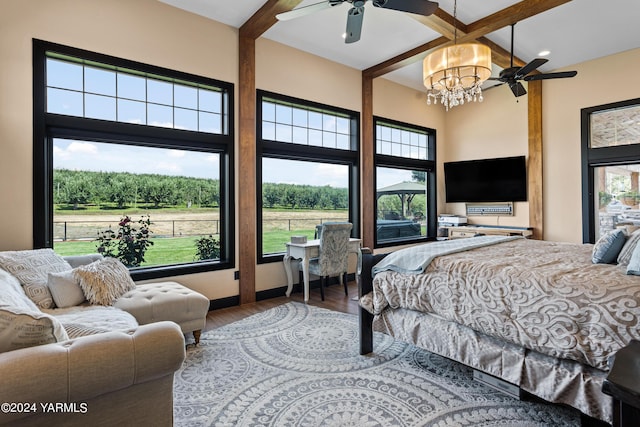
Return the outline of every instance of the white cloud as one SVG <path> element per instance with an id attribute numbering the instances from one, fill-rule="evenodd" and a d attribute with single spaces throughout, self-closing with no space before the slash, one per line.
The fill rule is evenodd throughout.
<path id="1" fill-rule="evenodd" d="M 328 164 L 322 163 L 315 166 L 316 175 L 326 176 L 334 180 L 348 177 L 348 168 L 343 165 Z"/>
<path id="2" fill-rule="evenodd" d="M 99 153 L 98 152 L 98 148 L 95 144 L 88 142 L 72 141 L 68 146 L 66 150 L 70 153 L 95 154 Z"/>
<path id="3" fill-rule="evenodd" d="M 178 165 L 174 163 L 160 162 L 155 166 L 156 171 L 155 172 L 155 173 L 159 173 L 161 171 L 170 172 L 168 173 L 175 174 L 181 174 L 182 172 L 182 168 Z"/>
<path id="4" fill-rule="evenodd" d="M 185 151 L 177 150 L 169 150 L 168 155 L 169 157 L 176 158 L 180 158 L 184 157 L 186 153 Z"/>

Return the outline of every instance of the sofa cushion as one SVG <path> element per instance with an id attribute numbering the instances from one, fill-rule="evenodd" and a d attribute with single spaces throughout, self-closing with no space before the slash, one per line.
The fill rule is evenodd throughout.
<path id="1" fill-rule="evenodd" d="M 27 347 L 52 343 L 67 340 L 68 336 L 64 328 L 54 317 L 39 311 L 31 311 L 16 307 L 0 307 L 0 353 Z"/>
<path id="2" fill-rule="evenodd" d="M 97 253 L 91 253 L 93 254 L 77 255 L 65 256 L 64 258 L 71 266 L 73 268 L 89 264 L 95 261 L 100 260 L 104 258 L 101 254 Z"/>
<path id="3" fill-rule="evenodd" d="M 81 336 L 91 335 L 118 330 L 126 330 L 138 327 L 138 323 L 134 316 L 122 310 L 113 307 L 92 305 L 84 305 L 65 308 L 58 308 L 51 310 L 45 310 L 45 312 L 55 317 L 64 327 L 70 338 L 77 338 Z"/>
<path id="4" fill-rule="evenodd" d="M 56 307 L 62 308 L 74 306 L 82 304 L 86 299 L 78 279 L 75 275 L 73 270 L 56 273 L 49 273 L 47 285 L 51 293 Z"/>
<path id="5" fill-rule="evenodd" d="M 17 251 L 10 251 L 0 252 L 0 267 L 15 276 L 20 282 L 24 289 L 24 293 L 40 308 L 51 308 L 55 305 L 52 296 L 47 286 L 48 274 L 54 272 L 59 272 L 71 270 L 72 268 L 63 258 L 56 254 L 52 249 L 48 248 L 44 249 Z"/>
<path id="6" fill-rule="evenodd" d="M 83 266 L 77 267 L 74 271 L 74 275 L 78 278 L 80 285 L 87 300 L 92 304 L 96 305 L 111 306 L 120 297 L 130 290 L 135 289 L 135 284 L 131 278 L 127 267 L 118 260 L 110 257 L 105 258 Z"/>
<path id="7" fill-rule="evenodd" d="M 53 317 L 40 311 L 37 307 L 25 294 L 18 280 L 6 271 L 0 269 L 0 352 L 15 350 L 21 348 L 51 343 L 66 340 L 68 337 L 62 325 Z"/>

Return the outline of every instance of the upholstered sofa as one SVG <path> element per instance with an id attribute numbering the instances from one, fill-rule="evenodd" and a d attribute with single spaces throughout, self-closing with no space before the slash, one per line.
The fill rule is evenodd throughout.
<path id="1" fill-rule="evenodd" d="M 171 426 L 173 421 L 173 375 L 185 359 L 185 339 L 180 325 L 171 321 L 159 321 L 141 325 L 132 314 L 114 306 L 117 298 L 104 305 L 83 301 L 114 296 L 101 294 L 99 289 L 92 294 L 84 294 L 85 287 L 78 293 L 79 268 L 86 264 L 85 274 L 98 264 L 106 266 L 105 276 L 113 275 L 126 284 L 117 292 L 126 294 L 134 286 L 125 267 L 111 262 L 95 263 L 96 258 L 74 257 L 64 261 L 49 249 L 33 251 L 0 252 L 0 406 L 0 425 L 80 425 L 85 426 L 140 425 Z M 139 307 L 144 314 L 148 308 Z M 83 302 L 74 305 L 80 298 Z"/>

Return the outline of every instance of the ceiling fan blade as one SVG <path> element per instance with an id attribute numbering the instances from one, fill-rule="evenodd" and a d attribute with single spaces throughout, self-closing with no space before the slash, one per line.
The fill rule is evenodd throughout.
<path id="1" fill-rule="evenodd" d="M 561 72 L 547 73 L 528 76 L 524 78 L 525 81 L 540 80 L 549 79 L 564 78 L 568 78 L 573 77 L 577 75 L 577 71 L 567 71 L 565 72 Z"/>
<path id="2" fill-rule="evenodd" d="M 548 62 L 548 59 L 542 58 L 536 58 L 519 69 L 516 73 L 515 76 L 516 79 L 521 79 L 528 74 L 547 62 Z"/>
<path id="3" fill-rule="evenodd" d="M 285 21 L 308 15 L 309 14 L 322 10 L 327 9 L 341 3 L 345 0 L 338 1 L 326 0 L 321 2 L 298 8 L 285 12 L 277 14 L 276 18 L 281 21 Z"/>
<path id="4" fill-rule="evenodd" d="M 514 82 L 509 84 L 509 86 L 515 97 L 519 97 L 526 94 L 527 93 L 523 85 L 519 82 Z"/>
<path id="5" fill-rule="evenodd" d="M 373 5 L 378 7 L 416 14 L 427 16 L 433 14 L 438 9 L 439 3 L 427 0 L 373 0 Z"/>
<path id="6" fill-rule="evenodd" d="M 364 7 L 362 6 L 360 7 L 354 7 L 349 10 L 347 19 L 346 32 L 345 43 L 352 43 L 360 40 L 363 21 L 364 11 Z"/>

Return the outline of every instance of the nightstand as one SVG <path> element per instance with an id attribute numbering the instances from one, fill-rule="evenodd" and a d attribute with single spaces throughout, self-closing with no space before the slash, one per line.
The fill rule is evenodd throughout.
<path id="1" fill-rule="evenodd" d="M 640 341 L 632 340 L 627 346 L 619 350 L 610 361 L 611 367 L 609 374 L 603 383 L 602 389 L 603 393 L 610 395 L 614 398 L 614 412 L 613 427 L 626 427 L 637 426 L 640 419 Z"/>

